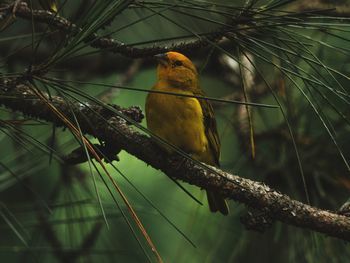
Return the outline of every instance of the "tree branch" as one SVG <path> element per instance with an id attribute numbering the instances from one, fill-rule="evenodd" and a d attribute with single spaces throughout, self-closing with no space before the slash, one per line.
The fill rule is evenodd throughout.
<path id="1" fill-rule="evenodd" d="M 101 37 L 94 33 L 84 39 L 84 42 L 89 44 L 91 47 L 112 52 L 121 54 L 132 58 L 152 56 L 156 54 L 163 53 L 174 50 L 183 52 L 190 50 L 194 50 L 208 45 L 212 42 L 217 42 L 226 34 L 228 29 L 222 28 L 214 32 L 206 34 L 203 38 L 197 40 L 168 45 L 163 47 L 159 46 L 140 48 L 129 46 L 115 39 L 108 37 Z M 78 34 L 82 29 L 68 20 L 56 14 L 43 10 L 31 10 L 25 2 L 21 2 L 17 7 L 14 14 L 19 17 L 30 21 L 33 19 L 35 22 L 48 24 L 57 30 L 74 35 Z M 5 17 L 13 11 L 12 6 L 0 9 L 0 17 Z"/>
<path id="2" fill-rule="evenodd" d="M 340 17 L 349 17 L 350 15 L 350 5 L 346 1 L 338 0 L 339 1 L 331 0 L 310 0 L 308 1 L 301 1 L 293 3 L 289 9 L 291 10 L 289 11 L 294 11 L 298 12 L 302 11 L 321 10 L 325 10 L 321 13 L 324 15 Z"/>
<path id="3" fill-rule="evenodd" d="M 63 113 L 69 118 L 71 109 L 75 112 L 81 129 L 84 133 L 93 135 L 112 147 L 123 149 L 153 167 L 162 171 L 169 176 L 203 188 L 209 188 L 219 192 L 222 196 L 245 204 L 250 207 L 260 210 L 267 211 L 271 218 L 291 225 L 312 230 L 345 240 L 350 242 L 350 218 L 336 213 L 316 208 L 295 200 L 261 183 L 230 174 L 214 167 L 205 168 L 191 161 L 179 162 L 183 158 L 165 153 L 155 144 L 151 138 L 132 129 L 124 119 L 105 109 L 101 112 L 102 106 L 90 104 L 88 108 L 80 103 L 69 105 L 60 97 L 51 97 L 50 99 L 57 109 Z M 62 127 L 63 123 L 49 108 L 46 103 L 35 97 L 34 88 L 25 82 L 6 81 L 0 84 L 0 105 L 15 111 L 19 111 L 26 115 L 42 119 Z M 142 113 L 138 108 L 132 107 L 128 109 L 116 107 L 118 111 L 138 121 L 142 118 Z M 91 107 L 98 110 L 91 110 Z"/>

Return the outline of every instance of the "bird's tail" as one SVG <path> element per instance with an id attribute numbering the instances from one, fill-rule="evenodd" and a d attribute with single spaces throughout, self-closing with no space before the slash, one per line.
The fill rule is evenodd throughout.
<path id="1" fill-rule="evenodd" d="M 207 190 L 207 196 L 209 207 L 211 212 L 219 212 L 223 214 L 223 215 L 227 215 L 229 213 L 229 209 L 226 202 L 224 198 L 220 196 L 221 195 L 213 191 Z"/>

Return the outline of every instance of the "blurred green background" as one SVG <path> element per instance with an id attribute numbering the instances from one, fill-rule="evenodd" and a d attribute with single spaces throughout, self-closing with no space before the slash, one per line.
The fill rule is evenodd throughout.
<path id="1" fill-rule="evenodd" d="M 194 61 L 199 71 L 201 87 L 211 97 L 281 106 L 284 116 L 279 108 L 250 106 L 248 115 L 246 106 L 241 104 L 213 102 L 222 146 L 220 162 L 223 170 L 267 184 L 297 200 L 307 202 L 307 194 L 311 204 L 324 209 L 336 210 L 349 198 L 350 180 L 347 161 L 350 153 L 349 130 L 349 30 L 347 1 L 311 1 L 315 6 L 311 8 L 301 1 L 153 1 L 129 3 L 123 1 L 59 1 L 58 14 L 72 21 L 84 30 L 78 35 L 57 32 L 56 27 L 7 14 L 0 18 L 1 31 L 0 38 L 1 79 L 19 75 L 31 65 L 47 65 L 47 76 L 72 81 L 72 91 L 64 83 L 35 80 L 34 86 L 58 96 L 62 90 L 76 97 L 68 100 L 89 101 L 83 94 L 125 107 L 137 105 L 144 109 L 146 92 L 125 90 L 118 86 L 148 89 L 156 82 L 156 63 L 148 56 L 125 56 L 102 49 L 95 49 L 84 43 L 92 33 L 113 38 L 127 46 L 140 48 L 161 47 L 196 41 L 198 34 L 208 34 L 225 29 L 231 33 L 217 42 L 209 40 L 204 47 L 182 51 Z M 22 115 L 2 107 L 0 113 L 0 254 L 2 262 L 156 262 L 155 258 L 110 181 L 103 182 L 91 162 L 69 167 L 60 158 L 81 145 L 69 131 Z M 276 222 L 263 233 L 246 230 L 239 219 L 248 211 L 244 205 L 229 200 L 230 213 L 227 217 L 209 212 L 204 192 L 197 187 L 180 183 L 204 204 L 199 205 L 165 175 L 123 151 L 118 154 L 120 161 L 105 165 L 129 200 L 165 262 L 347 262 L 350 252 L 348 244 L 340 240 Z M 35 9 L 42 8 L 36 1 L 25 1 Z M 252 158 L 252 137 L 254 141 L 255 158 Z M 115 88 L 109 88 L 97 84 L 110 84 Z M 74 81 L 82 81 L 96 84 L 79 84 Z M 309 12 L 325 8 L 326 12 Z M 337 3 L 337 12 L 330 10 Z M 243 20 L 238 24 L 238 15 Z M 105 211 L 105 221 L 101 208 Z M 112 197 L 106 186 L 111 189 Z"/>

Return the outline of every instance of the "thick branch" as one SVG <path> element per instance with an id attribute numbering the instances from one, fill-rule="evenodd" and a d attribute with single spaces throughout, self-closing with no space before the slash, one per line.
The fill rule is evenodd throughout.
<path id="1" fill-rule="evenodd" d="M 135 131 L 122 119 L 111 112 L 103 118 L 93 110 L 81 109 L 81 104 L 73 104 L 68 108 L 65 101 L 58 97 L 52 97 L 52 103 L 58 109 L 69 117 L 71 108 L 78 113 L 77 117 L 83 132 L 97 137 L 112 147 L 121 148 L 157 169 L 172 177 L 200 187 L 213 189 L 225 197 L 245 204 L 250 207 L 266 211 L 275 219 L 288 224 L 312 230 L 345 240 L 350 242 L 350 218 L 342 215 L 310 206 L 295 200 L 261 183 L 230 174 L 213 167 L 206 169 L 190 161 L 184 162 L 179 166 L 179 157 L 173 156 L 163 152 L 148 136 Z M 39 118 L 60 125 L 64 125 L 43 101 L 33 99 L 34 94 L 29 85 L 7 82 L 0 85 L 0 105 L 7 107 L 15 111 L 20 111 L 26 115 Z M 127 113 L 130 118 L 137 118 L 140 113 L 137 108 L 125 109 L 118 108 L 121 113 Z"/>

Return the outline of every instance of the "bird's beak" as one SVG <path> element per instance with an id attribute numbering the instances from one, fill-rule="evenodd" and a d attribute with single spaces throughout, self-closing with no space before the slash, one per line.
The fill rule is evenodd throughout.
<path id="1" fill-rule="evenodd" d="M 154 56 L 157 59 L 158 63 L 164 66 L 166 66 L 168 63 L 168 57 L 166 53 L 162 53 L 164 54 L 158 54 Z"/>

